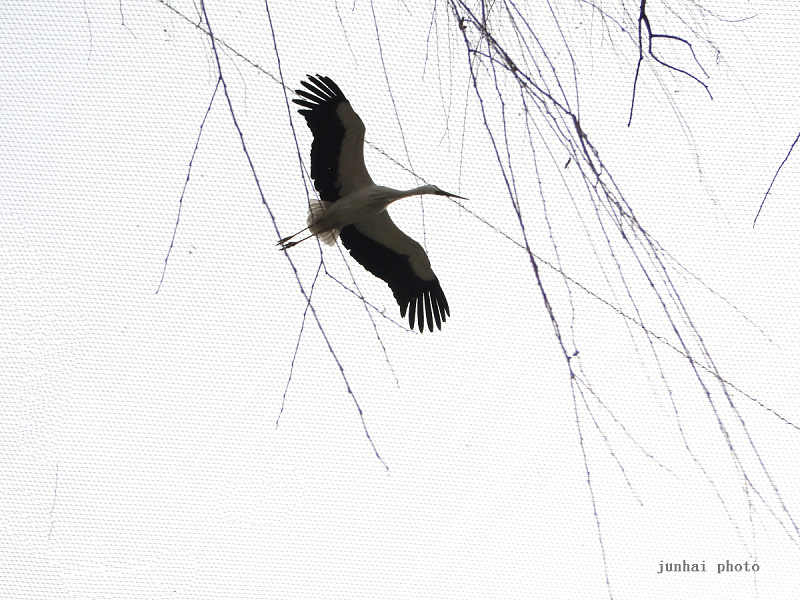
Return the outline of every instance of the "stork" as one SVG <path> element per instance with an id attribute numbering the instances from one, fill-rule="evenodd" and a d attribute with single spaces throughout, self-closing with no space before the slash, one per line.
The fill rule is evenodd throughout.
<path id="1" fill-rule="evenodd" d="M 279 241 L 282 251 L 315 236 L 327 245 L 334 245 L 338 237 L 352 257 L 366 269 L 389 285 L 404 317 L 407 311 L 411 330 L 415 325 L 415 316 L 421 333 L 426 319 L 429 330 L 433 331 L 434 320 L 438 330 L 450 313 L 447 301 L 426 253 L 420 244 L 402 232 L 392 221 L 387 211 L 389 205 L 399 199 L 417 195 L 430 194 L 465 199 L 430 184 L 404 191 L 377 185 L 373 182 L 365 166 L 363 151 L 365 126 L 340 89 L 329 77 L 307 75 L 309 82 L 301 81 L 306 90 L 295 90 L 300 97 L 292 101 L 305 108 L 298 111 L 305 119 L 313 135 L 311 154 L 311 176 L 319 196 L 310 202 L 306 229 Z M 290 240 L 307 231 L 309 235 L 297 241 Z"/>

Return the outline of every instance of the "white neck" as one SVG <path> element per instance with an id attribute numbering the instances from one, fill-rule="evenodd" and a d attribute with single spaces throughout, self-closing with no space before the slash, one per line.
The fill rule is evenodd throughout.
<path id="1" fill-rule="evenodd" d="M 419 187 L 404 191 L 400 190 L 392 190 L 392 201 L 408 197 L 419 195 L 436 194 L 439 189 L 432 185 L 424 185 Z"/>

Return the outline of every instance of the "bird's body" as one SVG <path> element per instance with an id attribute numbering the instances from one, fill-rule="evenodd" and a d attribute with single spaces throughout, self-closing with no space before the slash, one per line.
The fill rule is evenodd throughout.
<path id="1" fill-rule="evenodd" d="M 296 234 L 280 240 L 279 244 L 285 250 L 313 236 L 332 246 L 338 238 L 359 263 L 390 286 L 404 316 L 409 308 L 409 324 L 414 329 L 415 315 L 421 332 L 426 319 L 430 331 L 435 323 L 439 329 L 449 314 L 449 306 L 424 250 L 418 243 L 403 233 L 392 221 L 386 209 L 393 201 L 414 195 L 429 194 L 457 197 L 430 184 L 405 191 L 376 185 L 367 172 L 363 157 L 365 127 L 337 85 L 329 77 L 307 76 L 311 83 L 301 82 L 308 91 L 296 90 L 302 98 L 292 101 L 306 108 L 299 111 L 305 118 L 314 138 L 311 154 L 311 174 L 320 197 L 311 201 L 308 218 L 308 237 L 295 242 L 290 241 Z"/>
<path id="2" fill-rule="evenodd" d="M 333 202 L 317 201 L 312 202 L 307 222 L 309 233 L 319 238 L 328 245 L 334 245 L 341 229 L 345 226 L 361 221 L 366 214 L 373 215 L 386 211 L 389 205 L 399 199 L 415 195 L 426 194 L 435 194 L 434 186 L 424 186 L 406 191 L 401 191 L 372 183 L 366 187 L 361 188 Z"/>

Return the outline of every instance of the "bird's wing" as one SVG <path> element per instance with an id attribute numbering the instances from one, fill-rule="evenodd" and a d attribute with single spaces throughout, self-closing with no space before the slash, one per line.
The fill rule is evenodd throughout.
<path id="1" fill-rule="evenodd" d="M 318 75 L 314 77 L 309 75 L 308 80 L 300 82 L 307 90 L 295 90 L 301 98 L 292 101 L 305 108 L 297 111 L 304 116 L 313 135 L 311 158 L 311 175 L 315 182 L 315 187 L 323 201 L 332 202 L 357 190 L 373 184 L 365 165 L 363 151 L 365 127 L 338 86 L 328 77 Z"/>
<path id="2" fill-rule="evenodd" d="M 434 319 L 438 329 L 450 313 L 448 304 L 439 282 L 431 268 L 429 260 L 422 246 L 405 234 L 395 225 L 385 210 L 376 215 L 342 228 L 340 238 L 352 257 L 373 274 L 386 282 L 392 290 L 403 317 L 410 305 L 409 320 L 410 327 L 414 329 L 415 315 L 421 333 L 426 317 L 429 330 L 433 330 Z"/>

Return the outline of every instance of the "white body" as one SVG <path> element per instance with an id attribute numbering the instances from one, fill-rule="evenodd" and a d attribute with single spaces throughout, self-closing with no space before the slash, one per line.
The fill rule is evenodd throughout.
<path id="1" fill-rule="evenodd" d="M 393 201 L 413 195 L 436 193 L 440 191 L 434 186 L 429 185 L 407 191 L 400 191 L 373 183 L 332 203 L 317 201 L 312 203 L 308 217 L 308 226 L 309 232 L 328 245 L 334 245 L 342 227 L 352 224 L 362 233 L 384 245 L 396 253 L 407 256 L 415 273 L 423 280 L 433 280 L 435 276 L 426 253 L 420 244 L 401 231 L 390 218 L 386 209 Z"/>
<path id="2" fill-rule="evenodd" d="M 328 245 L 334 245 L 342 227 L 362 221 L 370 217 L 386 211 L 387 207 L 396 200 L 413 195 L 437 193 L 438 189 L 433 186 L 425 186 L 407 191 L 401 191 L 372 183 L 338 199 L 335 203 L 313 200 L 310 207 L 307 222 L 309 232 Z"/>

